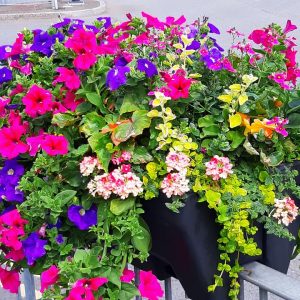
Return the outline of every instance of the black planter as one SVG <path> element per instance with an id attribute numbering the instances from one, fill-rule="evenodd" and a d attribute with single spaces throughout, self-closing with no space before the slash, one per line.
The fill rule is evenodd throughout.
<path id="1" fill-rule="evenodd" d="M 206 203 L 198 203 L 196 195 L 190 194 L 185 205 L 178 214 L 171 211 L 164 205 L 169 199 L 162 195 L 157 199 L 149 201 L 144 201 L 143 205 L 145 210 L 144 218 L 149 226 L 152 237 L 152 245 L 151 254 L 146 264 L 137 264 L 137 266 L 145 270 L 153 270 L 160 280 L 166 279 L 171 276 L 179 279 L 188 297 L 194 300 L 223 300 L 228 299 L 228 288 L 229 290 L 228 278 L 224 278 L 224 287 L 218 289 L 213 293 L 208 293 L 207 286 L 213 283 L 213 276 L 217 271 L 217 265 L 219 261 L 219 252 L 217 246 L 217 240 L 219 236 L 220 227 L 215 222 L 216 215 L 213 210 L 209 210 Z M 291 255 L 296 242 L 293 242 L 267 234 L 261 226 L 255 238 L 259 246 L 263 251 L 263 255 L 256 257 L 244 256 L 240 258 L 240 263 L 242 264 L 256 260 L 261 262 L 266 265 L 279 271 L 286 273 L 288 269 Z M 292 234 L 296 237 L 300 224 L 300 217 L 288 227 Z M 300 171 L 300 162 L 295 167 Z M 300 185 L 300 175 L 297 179 Z"/>

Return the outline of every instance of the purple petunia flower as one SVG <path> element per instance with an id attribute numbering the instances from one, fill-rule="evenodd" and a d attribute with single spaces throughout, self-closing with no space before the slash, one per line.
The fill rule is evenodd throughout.
<path id="1" fill-rule="evenodd" d="M 4 183 L 0 184 L 0 199 L 10 202 L 16 202 L 20 203 L 24 201 L 24 193 L 16 188 L 16 186 L 8 184 L 2 184 Z"/>
<path id="2" fill-rule="evenodd" d="M 56 41 L 58 38 L 59 43 L 60 42 L 64 41 L 65 37 L 63 33 L 59 32 L 51 36 L 53 45 Z"/>
<path id="3" fill-rule="evenodd" d="M 23 177 L 25 170 L 23 165 L 19 164 L 18 163 L 16 159 L 11 159 L 13 160 L 6 160 L 3 167 L 0 171 L 0 183 L 1 181 L 4 183 L 12 185 L 17 185 L 22 175 Z"/>
<path id="4" fill-rule="evenodd" d="M 56 238 L 56 242 L 59 244 L 62 244 L 64 241 L 63 235 L 62 234 L 58 234 Z"/>
<path id="5" fill-rule="evenodd" d="M 70 24 L 71 23 L 71 19 L 69 18 L 64 18 L 62 22 L 59 22 L 52 25 L 52 27 L 56 28 L 57 29 L 61 28 Z"/>
<path id="6" fill-rule="evenodd" d="M 210 23 L 207 24 L 207 25 L 210 29 L 210 33 L 220 34 L 220 32 L 218 28 L 214 25 Z"/>
<path id="7" fill-rule="evenodd" d="M 89 210 L 85 210 L 82 206 L 72 205 L 71 205 L 68 210 L 68 216 L 69 220 L 75 224 L 80 230 L 86 230 L 93 226 L 97 224 L 97 208 L 96 206 L 92 206 Z"/>
<path id="8" fill-rule="evenodd" d="M 190 38 L 195 38 L 198 32 L 198 28 L 196 26 L 192 25 L 188 26 L 190 32 L 189 32 L 187 36 L 190 40 Z"/>
<path id="9" fill-rule="evenodd" d="M 4 67 L 0 69 L 0 84 L 1 84 L 5 82 L 11 81 L 13 77 L 12 72 L 9 68 L 5 67 Z"/>
<path id="10" fill-rule="evenodd" d="M 185 49 L 190 50 L 198 50 L 200 47 L 201 46 L 199 42 L 195 40 L 193 40 L 191 44 Z"/>
<path id="11" fill-rule="evenodd" d="M 103 25 L 105 29 L 106 29 L 112 25 L 111 18 L 109 17 L 101 17 L 97 18 L 97 20 L 104 23 Z"/>
<path id="12" fill-rule="evenodd" d="M 121 86 L 125 84 L 127 80 L 126 76 L 127 75 L 125 74 L 130 72 L 130 68 L 126 66 L 118 66 L 116 67 L 111 69 L 107 74 L 106 80 L 106 84 L 112 91 L 117 89 Z"/>
<path id="13" fill-rule="evenodd" d="M 7 59 L 6 56 L 7 53 L 11 53 L 10 52 L 12 48 L 12 46 L 8 45 L 2 45 L 4 46 L 0 46 L 0 60 L 5 60 Z"/>
<path id="14" fill-rule="evenodd" d="M 36 232 L 29 234 L 28 238 L 23 241 L 22 242 L 25 257 L 26 257 L 28 265 L 33 265 L 36 260 L 42 257 L 46 254 L 45 245 L 46 247 L 47 242 L 46 240 L 42 240 Z"/>
<path id="15" fill-rule="evenodd" d="M 84 25 L 84 21 L 79 19 L 74 19 L 73 18 L 72 23 L 68 30 L 68 34 L 73 34 L 74 31 L 78 29 L 82 29 Z"/>
<path id="16" fill-rule="evenodd" d="M 147 77 L 152 77 L 159 74 L 158 73 L 156 66 L 150 61 L 146 59 L 138 59 L 137 62 L 137 69 L 140 71 L 145 73 Z"/>
<path id="17" fill-rule="evenodd" d="M 42 53 L 43 54 L 49 57 L 52 53 L 52 49 L 51 49 L 53 44 L 53 40 L 51 36 L 48 32 L 44 32 L 41 30 L 35 30 L 34 33 L 35 34 L 34 36 L 33 43 L 30 49 L 33 51 Z"/>

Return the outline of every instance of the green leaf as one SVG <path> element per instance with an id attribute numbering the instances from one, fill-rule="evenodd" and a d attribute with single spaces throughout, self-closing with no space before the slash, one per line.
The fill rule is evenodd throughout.
<path id="1" fill-rule="evenodd" d="M 110 273 L 108 274 L 107 278 L 110 282 L 114 284 L 119 288 L 121 287 L 120 275 L 118 270 L 114 269 L 111 269 Z"/>
<path id="2" fill-rule="evenodd" d="M 150 153 L 149 153 L 145 147 L 141 146 L 135 148 L 133 153 L 132 160 L 131 158 L 132 163 L 136 164 L 140 164 L 147 163 L 153 160 L 153 158 Z"/>
<path id="3" fill-rule="evenodd" d="M 70 200 L 74 198 L 77 192 L 78 191 L 72 190 L 64 190 L 56 195 L 54 199 L 56 199 L 54 200 L 62 205 L 60 206 L 66 205 Z"/>
<path id="4" fill-rule="evenodd" d="M 101 99 L 101 96 L 96 93 L 87 93 L 86 96 L 89 102 L 91 103 L 100 109 L 101 113 L 108 113 L 109 111 L 105 106 L 103 102 L 103 99 Z"/>
<path id="5" fill-rule="evenodd" d="M 149 232 L 145 227 L 141 226 L 139 229 L 141 230 L 141 233 L 138 235 L 133 236 L 132 239 L 133 246 L 138 250 L 143 253 L 148 253 L 148 252 L 150 248 L 151 237 Z"/>
<path id="6" fill-rule="evenodd" d="M 199 118 L 198 121 L 198 126 L 201 127 L 208 127 L 212 125 L 215 125 L 216 122 L 215 121 L 214 116 L 208 115 L 207 116 Z"/>
<path id="7" fill-rule="evenodd" d="M 134 198 L 128 198 L 123 200 L 117 199 L 113 199 L 110 204 L 110 210 L 113 214 L 118 215 L 120 215 L 128 210 L 134 206 L 135 202 Z"/>
<path id="8" fill-rule="evenodd" d="M 104 118 L 99 115 L 95 112 L 93 112 L 86 114 L 83 118 L 83 126 L 81 127 L 81 131 L 82 131 L 87 135 L 89 136 L 96 132 L 100 131 L 106 124 L 106 122 Z"/>
<path id="9" fill-rule="evenodd" d="M 82 249 L 78 249 L 75 251 L 74 258 L 74 262 L 78 263 L 83 262 L 87 259 L 88 255 L 87 251 Z"/>
<path id="10" fill-rule="evenodd" d="M 217 136 L 220 132 L 220 127 L 217 125 L 210 125 L 212 126 L 205 127 L 201 130 L 203 130 L 204 137 L 207 136 Z"/>
<path id="11" fill-rule="evenodd" d="M 76 120 L 75 116 L 69 113 L 57 113 L 59 114 L 55 114 L 52 119 L 52 124 L 54 124 L 61 128 L 63 128 L 67 126 L 73 125 L 76 121 Z"/>
<path id="12" fill-rule="evenodd" d="M 67 183 L 68 183 L 73 187 L 79 187 L 82 183 L 82 178 L 77 161 L 68 161 L 65 168 L 61 171 L 61 174 Z"/>
<path id="13" fill-rule="evenodd" d="M 126 122 L 128 123 L 123 123 L 121 124 L 115 129 L 113 139 L 114 140 L 119 143 L 127 140 L 134 135 L 134 130 L 133 123 L 131 122 Z"/>
<path id="14" fill-rule="evenodd" d="M 237 148 L 245 139 L 245 136 L 239 132 L 237 131 L 229 131 L 226 136 L 231 142 L 232 140 L 231 146 L 231 150 L 233 150 Z"/>
<path id="15" fill-rule="evenodd" d="M 288 116 L 289 122 L 287 125 L 284 126 L 287 128 L 300 128 L 300 113 L 293 113 Z"/>
<path id="16" fill-rule="evenodd" d="M 289 114 L 295 111 L 300 110 L 300 100 L 298 99 L 296 100 L 294 100 L 288 103 L 288 105 L 290 108 L 291 109 L 287 111 L 287 114 Z"/>
<path id="17" fill-rule="evenodd" d="M 128 94 L 124 96 L 124 99 L 120 109 L 120 115 L 121 115 L 128 112 L 133 112 L 139 109 L 138 105 L 137 105 L 135 100 L 134 99 L 136 96 L 132 94 Z"/>
<path id="18" fill-rule="evenodd" d="M 212 190 L 208 190 L 205 192 L 205 196 L 210 208 L 216 208 L 221 199 L 221 194 L 218 192 L 216 192 Z"/>
<path id="19" fill-rule="evenodd" d="M 106 145 L 111 142 L 109 135 L 97 132 L 92 135 L 88 140 L 89 143 L 93 151 L 96 153 L 99 160 L 105 171 L 108 172 L 108 166 L 111 159 L 111 153 L 106 149 Z"/>
<path id="20" fill-rule="evenodd" d="M 132 118 L 134 133 L 135 136 L 142 134 L 142 133 L 145 128 L 149 128 L 151 123 L 151 119 L 147 116 L 148 111 L 146 110 L 138 110 L 133 113 Z"/>
<path id="21" fill-rule="evenodd" d="M 122 283 L 121 289 L 119 295 L 119 300 L 130 300 L 134 298 L 135 296 L 139 296 L 140 294 L 136 287 L 134 285 L 126 283 Z"/>

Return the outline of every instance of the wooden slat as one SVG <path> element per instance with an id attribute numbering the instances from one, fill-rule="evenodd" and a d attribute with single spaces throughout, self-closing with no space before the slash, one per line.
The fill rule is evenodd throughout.
<path id="1" fill-rule="evenodd" d="M 287 300 L 300 300 L 300 281 L 299 281 L 266 266 L 257 262 L 253 262 L 243 266 L 245 270 L 240 273 L 240 277 L 245 280 L 261 288 L 261 290 L 265 290 L 270 292 Z M 261 299 L 266 299 L 265 297 Z"/>

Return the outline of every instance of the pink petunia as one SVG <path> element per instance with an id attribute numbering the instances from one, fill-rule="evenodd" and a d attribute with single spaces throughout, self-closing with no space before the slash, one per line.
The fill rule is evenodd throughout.
<path id="1" fill-rule="evenodd" d="M 128 269 L 124 269 L 122 276 L 120 278 L 121 282 L 129 283 L 133 280 L 135 275 L 134 272 Z"/>
<path id="2" fill-rule="evenodd" d="M 45 135 L 41 134 L 37 136 L 35 136 L 27 137 L 26 141 L 29 147 L 29 154 L 30 156 L 34 156 L 36 155 L 38 151 L 40 151 L 42 143 L 44 140 L 44 136 Z"/>
<path id="3" fill-rule="evenodd" d="M 26 133 L 26 129 L 23 126 L 17 125 L 14 126 L 1 128 L 0 131 L 0 154 L 4 157 L 10 159 L 17 157 L 19 154 L 26 153 L 28 149 L 28 145 L 21 141 L 22 136 Z"/>
<path id="4" fill-rule="evenodd" d="M 68 297 L 64 300 L 83 300 L 81 299 L 89 300 L 93 300 L 97 299 L 94 296 L 93 292 L 97 291 L 101 286 L 108 282 L 107 278 L 99 277 L 88 279 L 84 278 L 76 281 L 71 290 Z"/>
<path id="5" fill-rule="evenodd" d="M 35 85 L 32 85 L 28 92 L 22 99 L 22 101 L 25 106 L 25 111 L 27 115 L 33 118 L 46 113 L 51 110 L 52 104 L 52 95 L 49 91 L 42 88 L 34 84 Z"/>
<path id="6" fill-rule="evenodd" d="M 97 59 L 96 55 L 92 53 L 85 53 L 80 55 L 79 55 L 74 59 L 73 63 L 74 65 L 77 69 L 85 71 L 89 69 L 90 67 L 96 63 Z"/>
<path id="7" fill-rule="evenodd" d="M 48 289 L 48 287 L 54 284 L 58 281 L 59 277 L 59 269 L 54 265 L 52 265 L 49 269 L 41 273 L 41 293 L 45 292 L 43 291 L 47 289 Z"/>
<path id="8" fill-rule="evenodd" d="M 191 84 L 192 80 L 191 79 L 187 79 L 183 76 L 177 76 L 176 74 L 174 75 L 173 75 L 171 80 L 168 83 L 168 87 L 170 91 L 170 97 L 175 100 L 181 98 L 188 98 L 189 96 L 189 91 Z"/>
<path id="9" fill-rule="evenodd" d="M 138 287 L 139 290 L 142 297 L 144 297 L 150 300 L 157 300 L 162 297 L 163 297 L 164 293 L 155 275 L 150 271 L 146 272 L 147 271 L 141 271 L 140 274 L 140 283 Z"/>
<path id="10" fill-rule="evenodd" d="M 297 29 L 297 26 L 293 24 L 292 24 L 291 20 L 288 20 L 285 27 L 283 31 L 284 34 L 288 34 L 286 33 L 293 31 Z"/>
<path id="11" fill-rule="evenodd" d="M 21 284 L 19 274 L 17 271 L 13 270 L 9 271 L 4 269 L 1 267 L 0 268 L 0 278 L 3 288 L 11 292 L 12 293 L 17 294 L 20 284 Z"/>
<path id="12" fill-rule="evenodd" d="M 80 104 L 85 100 L 81 99 L 76 99 L 76 95 L 72 92 L 71 91 L 67 91 L 65 96 L 66 97 L 62 99 L 62 103 L 64 107 L 65 107 L 69 110 L 74 112 L 79 104 Z"/>
<path id="13" fill-rule="evenodd" d="M 284 119 L 279 117 L 274 117 L 274 118 L 266 122 L 268 123 L 265 124 L 270 125 L 275 125 L 275 131 L 285 137 L 289 136 L 287 130 L 283 127 L 289 123 L 288 119 Z"/>
<path id="14" fill-rule="evenodd" d="M 57 82 L 59 82 L 64 83 L 67 88 L 71 90 L 77 90 L 80 86 L 80 79 L 78 75 L 76 74 L 74 70 L 63 67 L 59 67 L 55 70 L 60 73 L 58 77 L 54 80 Z"/>
<path id="15" fill-rule="evenodd" d="M 6 114 L 6 105 L 10 103 L 10 99 L 8 98 L 6 98 L 0 97 L 0 118 L 3 118 Z"/>
<path id="16" fill-rule="evenodd" d="M 64 155 L 68 153 L 68 141 L 65 137 L 61 135 L 59 136 L 47 134 L 48 135 L 45 135 L 41 145 L 42 150 L 44 150 L 49 156 Z"/>
<path id="17" fill-rule="evenodd" d="M 10 259 L 16 262 L 23 260 L 25 256 L 23 250 L 24 249 L 14 250 L 13 249 L 11 250 L 5 255 L 5 259 Z"/>

